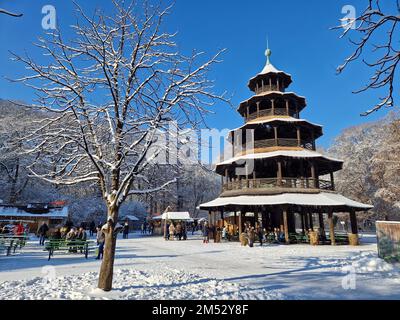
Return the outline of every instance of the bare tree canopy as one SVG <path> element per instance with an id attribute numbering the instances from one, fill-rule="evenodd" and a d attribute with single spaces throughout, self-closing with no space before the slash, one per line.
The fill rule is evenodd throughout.
<path id="1" fill-rule="evenodd" d="M 385 95 L 379 98 L 379 102 L 361 115 L 366 116 L 379 110 L 383 107 L 393 107 L 395 102 L 396 89 L 398 93 L 398 88 L 395 88 L 396 83 L 395 79 L 398 74 L 400 58 L 399 38 L 400 32 L 399 28 L 400 18 L 400 0 L 392 1 L 368 0 L 368 4 L 365 10 L 357 18 L 344 21 L 342 25 L 336 27 L 333 29 L 345 29 L 341 37 L 344 37 L 354 31 L 357 33 L 358 40 L 349 40 L 356 47 L 354 51 L 337 70 L 339 74 L 352 62 L 362 58 L 364 51 L 369 49 L 370 45 L 374 56 L 373 61 L 367 61 L 364 57 L 362 60 L 367 66 L 374 69 L 374 73 L 367 84 L 355 93 L 359 93 L 372 89 L 384 89 Z M 372 43 L 379 40 L 378 44 Z"/>
<path id="2" fill-rule="evenodd" d="M 172 119 L 178 128 L 195 127 L 203 123 L 204 116 L 216 101 L 227 101 L 224 94 L 214 94 L 213 83 L 207 76 L 211 66 L 219 62 L 220 51 L 204 62 L 200 62 L 204 53 L 193 53 L 190 57 L 179 54 L 174 41 L 175 34 L 163 31 L 162 24 L 171 7 L 154 6 L 147 3 L 135 2 L 113 1 L 114 11 L 108 15 L 99 10 L 89 16 L 76 4 L 78 16 L 76 25 L 72 26 L 74 33 L 72 39 L 65 39 L 59 29 L 40 39 L 36 46 L 43 51 L 44 59 L 39 63 L 27 55 L 13 54 L 13 59 L 25 65 L 30 74 L 14 81 L 21 82 L 34 89 L 38 98 L 32 106 L 50 115 L 39 122 L 37 128 L 22 138 L 26 153 L 41 154 L 29 168 L 32 176 L 58 185 L 72 185 L 83 182 L 92 182 L 98 185 L 108 210 L 109 227 L 106 231 L 106 248 L 100 274 L 99 288 L 111 291 L 113 265 L 116 241 L 115 226 L 121 204 L 131 195 L 160 191 L 176 180 L 162 181 L 154 188 L 144 189 L 140 187 L 146 185 L 146 171 L 161 152 L 169 147 L 158 145 L 155 151 L 152 147 L 160 131 L 165 131 Z"/>

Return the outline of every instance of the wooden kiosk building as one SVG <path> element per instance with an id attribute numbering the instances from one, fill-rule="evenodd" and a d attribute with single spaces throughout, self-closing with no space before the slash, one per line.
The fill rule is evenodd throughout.
<path id="1" fill-rule="evenodd" d="M 300 118 L 300 113 L 306 106 L 305 98 L 286 90 L 292 82 L 292 76 L 276 69 L 270 62 L 271 50 L 266 50 L 267 62 L 263 70 L 249 81 L 248 87 L 255 93 L 251 98 L 241 103 L 237 110 L 244 119 L 245 123 L 242 127 L 231 131 L 228 138 L 232 145 L 232 156 L 216 165 L 216 172 L 222 176 L 223 185 L 220 197 L 210 202 L 200 205 L 200 209 L 209 211 L 209 219 L 212 224 L 223 221 L 227 213 L 234 213 L 234 223 L 240 234 L 242 233 L 244 222 L 248 213 L 252 213 L 254 223 L 258 223 L 268 230 L 280 229 L 285 235 L 286 244 L 290 242 L 290 234 L 296 232 L 296 220 L 300 218 L 302 230 L 314 229 L 313 218 L 318 216 L 319 227 L 325 234 L 325 222 L 327 218 L 330 235 L 334 234 L 333 214 L 338 213 L 349 213 L 351 228 L 349 239 L 351 244 L 358 244 L 358 232 L 356 212 L 370 210 L 372 206 L 353 201 L 335 192 L 334 173 L 342 169 L 343 161 L 326 156 L 316 151 L 316 140 L 324 134 L 321 126 Z M 331 244 L 335 245 L 335 237 L 331 237 Z"/>

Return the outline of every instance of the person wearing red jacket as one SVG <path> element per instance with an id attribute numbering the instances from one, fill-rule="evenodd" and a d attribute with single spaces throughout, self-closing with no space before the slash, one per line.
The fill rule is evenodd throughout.
<path id="1" fill-rule="evenodd" d="M 21 221 L 14 229 L 14 234 L 18 236 L 20 236 L 24 234 L 24 227 Z"/>

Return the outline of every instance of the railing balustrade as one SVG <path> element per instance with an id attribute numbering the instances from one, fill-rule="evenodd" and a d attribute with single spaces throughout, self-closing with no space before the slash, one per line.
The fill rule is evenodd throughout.
<path id="1" fill-rule="evenodd" d="M 277 178 L 260 178 L 258 179 L 242 179 L 234 181 L 231 181 L 223 185 L 223 191 L 237 190 L 250 189 L 257 189 L 280 188 L 308 189 L 334 190 L 331 181 L 317 179 L 307 178 L 283 178 L 280 180 Z"/>

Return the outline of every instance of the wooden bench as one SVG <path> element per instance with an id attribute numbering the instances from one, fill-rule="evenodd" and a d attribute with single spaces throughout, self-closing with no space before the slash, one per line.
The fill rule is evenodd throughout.
<path id="1" fill-rule="evenodd" d="M 309 237 L 305 234 L 294 233 L 290 233 L 289 236 L 290 243 L 295 243 L 300 244 L 309 243 Z"/>
<path id="2" fill-rule="evenodd" d="M 348 245 L 349 243 L 348 235 L 347 234 L 339 233 L 335 233 L 335 241 L 337 245 Z M 327 241 L 331 242 L 331 240 L 330 236 L 331 235 L 327 236 Z"/>
<path id="3" fill-rule="evenodd" d="M 26 244 L 26 240 L 28 239 L 28 236 L 22 235 L 23 236 L 11 235 L 0 235 L 0 251 L 6 251 L 7 256 L 11 255 L 11 252 L 15 253 L 18 246 L 21 250 Z"/>
<path id="4" fill-rule="evenodd" d="M 49 261 L 56 251 L 63 251 L 67 253 L 80 253 L 84 254 L 85 258 L 87 259 L 90 250 L 94 250 L 95 246 L 94 241 L 80 240 L 76 239 L 72 240 L 58 239 L 50 239 L 45 242 L 45 246 L 44 250 L 48 251 L 49 255 L 47 256 Z"/>

